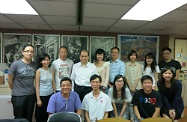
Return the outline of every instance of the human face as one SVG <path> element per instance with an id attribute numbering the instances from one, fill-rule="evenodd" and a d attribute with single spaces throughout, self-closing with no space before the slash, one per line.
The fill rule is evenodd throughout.
<path id="1" fill-rule="evenodd" d="M 167 71 L 162 74 L 162 75 L 165 80 L 166 81 L 170 81 L 172 79 L 173 75 L 174 74 L 170 71 L 172 70 L 167 70 Z"/>
<path id="2" fill-rule="evenodd" d="M 169 60 L 171 55 L 170 51 L 166 50 L 164 51 L 163 52 L 163 56 L 165 60 Z"/>
<path id="3" fill-rule="evenodd" d="M 22 52 L 23 58 L 27 60 L 32 60 L 34 54 L 34 50 L 32 46 L 29 46 L 25 47 L 25 48 Z"/>
<path id="4" fill-rule="evenodd" d="M 119 54 L 119 53 L 117 49 L 113 49 L 111 52 L 112 59 L 115 60 L 118 58 Z"/>
<path id="5" fill-rule="evenodd" d="M 151 91 L 152 89 L 153 84 L 151 80 L 149 79 L 145 79 L 147 80 L 144 80 L 142 84 L 142 89 L 143 87 L 144 91 Z"/>
<path id="6" fill-rule="evenodd" d="M 69 94 L 72 88 L 72 86 L 70 82 L 71 81 L 66 81 L 68 80 L 61 82 L 60 88 L 61 87 L 62 94 Z"/>
<path id="7" fill-rule="evenodd" d="M 91 85 L 93 90 L 99 90 L 99 88 L 101 84 L 101 81 L 100 83 L 99 78 L 97 78 L 91 81 Z"/>
<path id="8" fill-rule="evenodd" d="M 130 57 L 131 62 L 132 61 L 136 61 L 136 54 L 132 54 Z"/>
<path id="9" fill-rule="evenodd" d="M 147 65 L 151 65 L 153 61 L 153 58 L 147 57 L 146 56 L 146 61 Z"/>
<path id="10" fill-rule="evenodd" d="M 97 61 L 103 61 L 104 55 L 102 54 L 96 54 Z"/>
<path id="11" fill-rule="evenodd" d="M 48 57 L 44 57 L 46 58 L 43 60 L 42 59 L 42 63 L 41 61 L 43 67 L 48 67 L 50 63 L 50 61 Z"/>
<path id="12" fill-rule="evenodd" d="M 80 55 L 80 60 L 82 64 L 87 64 L 88 63 L 89 55 L 88 57 L 88 52 L 84 51 L 82 51 Z"/>
<path id="13" fill-rule="evenodd" d="M 120 78 L 116 80 L 115 83 L 116 89 L 123 89 L 121 88 L 125 85 L 124 84 L 123 78 Z"/>
<path id="14" fill-rule="evenodd" d="M 65 60 L 66 60 L 68 53 L 66 49 L 67 48 L 61 48 L 59 52 L 60 59 Z"/>

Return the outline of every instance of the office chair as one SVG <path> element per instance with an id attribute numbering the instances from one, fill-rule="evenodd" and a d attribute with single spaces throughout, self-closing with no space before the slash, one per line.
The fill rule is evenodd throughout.
<path id="1" fill-rule="evenodd" d="M 55 113 L 49 116 L 48 121 L 49 122 L 81 122 L 81 120 L 80 115 L 77 114 L 73 112 L 58 112 L 60 113 Z"/>
<path id="2" fill-rule="evenodd" d="M 165 118 L 158 117 L 154 118 L 147 118 L 142 120 L 141 122 L 172 122 L 172 120 L 168 118 Z"/>
<path id="3" fill-rule="evenodd" d="M 130 122 L 130 120 L 126 120 L 121 118 L 106 118 L 104 119 L 98 120 L 95 122 Z"/>

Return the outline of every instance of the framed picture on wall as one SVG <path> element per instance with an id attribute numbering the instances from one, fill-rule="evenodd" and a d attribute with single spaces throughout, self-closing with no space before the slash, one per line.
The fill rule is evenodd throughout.
<path id="1" fill-rule="evenodd" d="M 62 35 L 62 41 L 61 45 L 64 46 L 66 46 L 68 49 L 68 58 L 69 58 L 75 62 L 73 63 L 78 63 L 80 61 L 79 56 L 81 50 L 88 50 L 88 36 L 84 36 L 72 35 Z"/>
<path id="2" fill-rule="evenodd" d="M 51 59 L 51 62 L 57 59 L 59 56 L 58 52 L 60 44 L 60 35 L 54 35 L 38 34 L 33 34 L 33 43 L 35 51 L 34 56 L 35 54 L 34 59 L 34 61 L 38 62 L 38 60 L 39 56 L 45 53 L 49 55 Z"/>
<path id="3" fill-rule="evenodd" d="M 145 55 L 148 53 L 153 53 L 155 55 L 157 62 L 158 60 L 159 43 L 159 36 L 150 36 L 134 35 L 118 35 L 118 46 L 121 50 L 121 52 L 120 56 L 122 61 L 129 61 L 128 57 L 128 53 L 132 50 L 135 50 L 136 51 L 138 55 L 137 57 L 137 61 L 144 61 Z"/>
<path id="4" fill-rule="evenodd" d="M 3 48 L 2 43 L 2 33 L 0 33 L 0 64 L 2 61 L 2 46 Z"/>
<path id="5" fill-rule="evenodd" d="M 32 44 L 31 41 L 31 34 L 26 34 L 10 33 L 5 33 L 4 36 L 4 63 L 7 63 L 9 67 L 10 65 L 13 61 L 18 60 L 22 58 L 22 53 L 21 55 L 22 49 L 22 47 L 26 44 Z"/>
<path id="6" fill-rule="evenodd" d="M 114 48 L 116 44 L 115 37 L 109 37 L 95 36 L 91 36 L 90 39 L 90 49 L 91 57 L 91 61 L 92 63 L 95 59 L 95 53 L 98 48 L 104 49 L 106 54 L 105 59 L 107 61 L 111 59 L 110 56 L 111 58 L 111 49 L 113 46 Z"/>

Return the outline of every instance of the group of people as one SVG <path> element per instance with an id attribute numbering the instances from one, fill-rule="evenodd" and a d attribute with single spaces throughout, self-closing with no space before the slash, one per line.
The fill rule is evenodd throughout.
<path id="1" fill-rule="evenodd" d="M 87 122 L 94 122 L 101 119 L 111 117 L 128 119 L 132 121 L 139 122 L 143 119 L 150 117 L 157 117 L 160 115 L 166 118 L 170 118 L 176 121 L 180 118 L 184 108 L 184 105 L 181 97 L 182 87 L 181 81 L 178 80 L 181 67 L 180 62 L 171 59 L 171 48 L 163 48 L 162 53 L 163 53 L 164 61 L 162 61 L 157 65 L 155 57 L 153 53 L 148 53 L 145 57 L 144 64 L 141 64 L 136 61 L 138 55 L 137 55 L 136 51 L 132 50 L 128 53 L 129 62 L 125 63 L 118 58 L 121 50 L 117 47 L 113 47 L 111 50 L 111 60 L 108 62 L 105 61 L 105 51 L 102 49 L 97 49 L 95 53 L 96 60 L 92 63 L 89 62 L 89 52 L 85 50 L 80 51 L 80 62 L 75 64 L 74 64 L 72 60 L 68 58 L 68 48 L 62 45 L 59 50 L 59 58 L 51 63 L 50 67 L 50 56 L 47 54 L 42 54 L 39 58 L 38 65 L 32 61 L 34 51 L 34 47 L 31 45 L 25 45 L 22 50 L 23 58 L 12 63 L 8 74 L 8 82 L 12 92 L 12 96 L 11 101 L 13 105 L 15 119 L 21 118 L 25 118 L 30 122 L 31 122 L 35 104 L 36 104 L 35 113 L 36 122 L 47 122 L 48 117 L 53 113 L 62 112 L 75 112 L 80 115 Z"/>

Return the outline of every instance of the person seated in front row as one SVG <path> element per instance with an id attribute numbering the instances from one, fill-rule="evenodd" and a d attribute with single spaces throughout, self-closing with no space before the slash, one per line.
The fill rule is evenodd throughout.
<path id="1" fill-rule="evenodd" d="M 82 105 L 79 97 L 77 93 L 70 90 L 72 90 L 72 82 L 70 78 L 66 77 L 65 76 L 62 80 L 61 78 L 60 84 L 61 92 L 58 92 L 54 94 L 51 96 L 48 104 L 47 111 L 49 114 L 49 115 L 54 113 L 63 112 L 75 112 L 80 115 L 81 115 L 82 112 L 81 107 Z"/>
<path id="2" fill-rule="evenodd" d="M 92 75 L 90 79 L 91 86 L 93 90 L 84 97 L 82 104 L 82 109 L 85 110 L 85 114 L 86 122 L 96 122 L 96 120 L 99 120 L 104 118 L 108 118 L 108 113 L 113 110 L 113 108 L 109 96 L 104 93 L 99 89 L 102 81 L 101 76 L 94 74 L 96 75 Z"/>
<path id="3" fill-rule="evenodd" d="M 158 117 L 160 113 L 160 110 L 162 106 L 161 96 L 160 93 L 154 90 L 153 89 L 152 91 L 153 81 L 152 77 L 148 75 L 144 75 L 141 79 L 141 84 L 143 89 L 137 90 L 134 95 L 133 98 L 132 103 L 134 107 L 134 111 L 136 116 L 139 122 L 140 121 L 143 119 L 153 117 Z"/>

